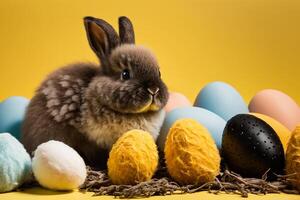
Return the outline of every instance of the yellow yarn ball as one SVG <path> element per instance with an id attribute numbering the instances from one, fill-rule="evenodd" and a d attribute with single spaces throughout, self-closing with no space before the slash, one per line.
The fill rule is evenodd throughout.
<path id="1" fill-rule="evenodd" d="M 286 155 L 286 173 L 289 174 L 297 174 L 294 176 L 290 178 L 293 179 L 292 183 L 295 188 L 300 191 L 300 123 L 292 133 L 288 144 Z"/>
<path id="2" fill-rule="evenodd" d="M 166 141 L 165 146 L 165 156 L 167 168 L 169 173 L 173 179 L 182 184 L 202 184 L 208 182 L 213 181 L 219 173 L 220 167 L 220 155 L 216 145 L 210 134 L 207 129 L 196 121 L 192 119 L 182 119 L 175 122 L 169 131 Z"/>
<path id="3" fill-rule="evenodd" d="M 108 174 L 111 180 L 115 184 L 129 184 L 133 185 L 139 182 L 150 180 L 155 172 L 158 164 L 158 153 L 156 145 L 152 136 L 147 132 L 140 130 L 131 130 L 122 135 L 113 146 L 110 152 L 108 162 Z"/>

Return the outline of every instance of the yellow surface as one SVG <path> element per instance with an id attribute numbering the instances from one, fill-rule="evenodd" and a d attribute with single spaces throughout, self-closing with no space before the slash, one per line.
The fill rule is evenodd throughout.
<path id="1" fill-rule="evenodd" d="M 264 88 L 275 88 L 283 91 L 300 103 L 299 85 L 300 63 L 300 1 L 296 0 L 176 0 L 169 1 L 155 0 L 148 1 L 134 0 L 115 1 L 90 0 L 2 0 L 0 8 L 0 86 L 0 100 L 11 95 L 23 95 L 30 98 L 33 92 L 45 75 L 62 65 L 78 61 L 97 61 L 87 42 L 82 21 L 83 16 L 89 15 L 103 18 L 117 27 L 117 16 L 126 15 L 131 18 L 135 26 L 137 43 L 146 45 L 153 49 L 161 64 L 163 77 L 170 89 L 184 93 L 192 102 L 200 90 L 206 83 L 216 80 L 223 80 L 235 86 L 248 102 L 255 93 Z"/>
<path id="2" fill-rule="evenodd" d="M 94 197 L 92 193 L 86 193 L 84 194 L 80 192 L 69 192 L 71 193 L 56 192 L 39 188 L 35 188 L 33 189 L 29 189 L 22 192 L 14 193 L 10 193 L 0 194 L 0 200 L 32 200 L 36 199 L 49 200 L 96 200 L 100 199 L 103 200 L 111 200 L 116 198 L 109 196 L 100 196 Z M 245 199 L 237 195 L 230 195 L 226 194 L 226 195 L 221 194 L 219 195 L 211 194 L 207 192 L 199 192 L 199 193 L 179 195 L 166 196 L 162 197 L 151 197 L 146 200 L 183 200 L 181 199 L 188 200 L 199 200 L 203 199 L 208 200 L 214 200 L 218 199 L 227 200 L 241 200 Z M 267 195 L 250 195 L 246 200 L 272 200 L 276 199 L 277 200 L 299 200 L 299 195 L 292 195 L 272 194 Z"/>
<path id="3" fill-rule="evenodd" d="M 116 27 L 118 15 L 128 15 L 135 25 L 137 43 L 149 46 L 156 54 L 161 64 L 163 77 L 171 90 L 183 92 L 192 102 L 198 92 L 206 83 L 216 80 L 223 80 L 235 86 L 248 101 L 258 91 L 265 88 L 273 88 L 281 90 L 300 102 L 299 84 L 300 65 L 300 1 L 296 0 L 188 0 L 174 0 L 170 1 L 154 0 L 149 1 L 133 0 L 120 1 L 82 0 L 2 0 L 0 8 L 0 100 L 12 95 L 22 95 L 30 98 L 42 79 L 50 72 L 65 64 L 77 61 L 96 61 L 96 58 L 88 46 L 82 22 L 82 17 L 87 15 L 96 16 L 107 20 Z M 0 200 L 13 199 L 59 199 L 91 199 L 91 194 L 84 195 L 80 193 L 60 194 L 43 190 L 29 190 L 25 192 L 0 194 Z M 219 196 L 203 193 L 192 195 L 178 196 L 178 199 L 194 199 L 198 197 L 205 199 L 214 199 Z M 299 196 L 269 195 L 258 198 L 263 199 L 299 199 Z M 242 199 L 237 196 L 223 195 L 223 199 Z M 101 197 L 105 199 L 113 199 L 110 197 Z M 175 197 L 163 197 L 171 199 Z"/>

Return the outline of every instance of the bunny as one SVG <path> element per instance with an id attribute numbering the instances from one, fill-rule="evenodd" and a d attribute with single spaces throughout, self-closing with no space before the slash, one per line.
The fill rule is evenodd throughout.
<path id="1" fill-rule="evenodd" d="M 61 141 L 77 150 L 87 164 L 97 167 L 105 165 L 108 153 L 118 138 L 126 132 L 132 129 L 139 129 L 147 131 L 151 134 L 154 140 L 157 138 L 165 116 L 165 112 L 163 108 L 166 104 L 168 99 L 168 90 L 161 77 L 158 63 L 153 53 L 148 49 L 142 46 L 135 45 L 135 38 L 133 26 L 130 20 L 126 17 L 119 17 L 119 36 L 111 25 L 104 20 L 91 17 L 84 17 L 84 25 L 90 46 L 99 59 L 101 64 L 83 63 L 72 64 L 59 69 L 50 74 L 39 86 L 27 109 L 22 127 L 21 140 L 28 152 L 33 152 L 39 144 L 52 140 Z"/>

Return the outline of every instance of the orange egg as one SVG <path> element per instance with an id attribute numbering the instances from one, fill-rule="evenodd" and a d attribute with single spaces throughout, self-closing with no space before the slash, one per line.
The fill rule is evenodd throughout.
<path id="1" fill-rule="evenodd" d="M 266 89 L 259 92 L 254 96 L 250 102 L 249 107 L 250 112 L 254 112 L 263 114 L 272 117 L 292 131 L 300 121 L 300 109 L 298 105 L 292 98 L 285 94 L 277 90 L 270 89 Z"/>

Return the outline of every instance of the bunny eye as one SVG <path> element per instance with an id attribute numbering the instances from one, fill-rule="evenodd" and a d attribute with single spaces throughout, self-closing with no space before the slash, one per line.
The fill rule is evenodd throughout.
<path id="1" fill-rule="evenodd" d="M 121 74 L 121 78 L 122 80 L 126 80 L 130 79 L 130 73 L 128 69 L 124 69 L 126 70 L 123 70 Z"/>

